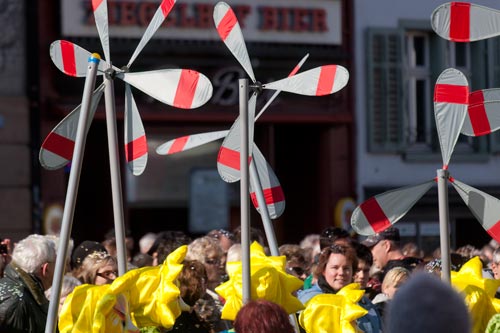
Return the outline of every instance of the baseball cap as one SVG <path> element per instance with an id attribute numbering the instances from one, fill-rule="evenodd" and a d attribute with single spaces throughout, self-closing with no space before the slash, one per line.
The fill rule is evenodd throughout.
<path id="1" fill-rule="evenodd" d="M 399 230 L 395 227 L 390 227 L 388 228 L 383 231 L 368 237 L 362 242 L 362 244 L 370 248 L 374 246 L 379 242 L 382 240 L 389 240 L 393 241 L 398 242 L 400 241 L 400 237 Z"/>

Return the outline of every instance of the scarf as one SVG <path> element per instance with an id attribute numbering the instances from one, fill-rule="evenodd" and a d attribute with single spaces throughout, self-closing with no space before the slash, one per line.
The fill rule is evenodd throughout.
<path id="1" fill-rule="evenodd" d="M 323 275 L 321 274 L 318 278 L 318 285 L 323 292 L 326 293 L 331 294 L 335 294 L 339 291 L 338 290 L 334 290 L 328 283 Z"/>

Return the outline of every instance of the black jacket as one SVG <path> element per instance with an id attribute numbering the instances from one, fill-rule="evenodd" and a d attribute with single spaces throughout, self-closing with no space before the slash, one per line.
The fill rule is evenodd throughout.
<path id="1" fill-rule="evenodd" d="M 40 281 L 34 276 L 23 271 L 23 270 L 11 263 L 5 269 L 4 277 L 0 279 L 0 332 L 18 333 L 22 332 L 37 333 L 43 333 L 45 329 L 49 303 L 44 294 L 44 290 Z"/>

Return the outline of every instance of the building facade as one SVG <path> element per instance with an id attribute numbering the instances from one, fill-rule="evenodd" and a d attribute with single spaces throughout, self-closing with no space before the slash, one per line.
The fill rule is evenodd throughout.
<path id="1" fill-rule="evenodd" d="M 35 69 L 26 67 L 28 55 L 27 49 L 32 42 L 27 33 L 28 29 L 32 28 L 32 23 L 26 19 L 31 16 L 24 1 L 3 1 L 0 7 L 0 21 L 3 27 L 0 36 L 0 179 L 0 238 L 9 238 L 18 239 L 37 226 L 32 223 L 39 214 L 38 205 L 39 188 L 36 180 L 37 176 L 34 171 L 31 157 L 35 150 L 31 138 L 31 132 L 35 127 L 37 103 L 32 103 L 31 98 L 37 92 L 30 89 L 35 87 L 31 70 Z"/>
<path id="2" fill-rule="evenodd" d="M 436 171 L 443 166 L 434 117 L 433 100 L 434 85 L 441 72 L 450 66 L 459 70 L 468 78 L 470 91 L 498 87 L 498 38 L 471 43 L 457 43 L 446 41 L 432 31 L 430 23 L 431 12 L 442 2 L 429 0 L 415 2 L 401 1 L 375 1 L 355 0 L 355 10 L 356 126 L 356 183 L 357 201 L 361 202 L 376 194 L 407 185 L 414 185 L 436 178 Z M 450 175 L 496 197 L 500 197 L 500 155 L 498 134 L 474 138 L 460 135 L 449 165 Z M 415 240 L 428 251 L 439 245 L 437 188 L 426 194 L 398 225 L 408 240 Z M 456 192 L 450 186 L 449 196 L 451 243 L 454 248 L 467 244 L 481 246 L 489 240 L 489 236 L 471 214 Z M 499 8 L 496 1 L 479 0 L 474 3 L 492 8 Z"/>

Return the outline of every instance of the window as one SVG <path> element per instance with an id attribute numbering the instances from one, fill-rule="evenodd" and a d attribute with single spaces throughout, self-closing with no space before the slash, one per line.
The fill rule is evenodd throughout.
<path id="1" fill-rule="evenodd" d="M 368 148 L 370 152 L 401 153 L 408 159 L 420 159 L 428 157 L 439 158 L 440 151 L 435 124 L 433 101 L 433 94 L 435 82 L 443 70 L 450 67 L 457 68 L 468 78 L 471 91 L 486 88 L 486 67 L 483 58 L 486 54 L 483 43 L 457 43 L 445 41 L 439 37 L 429 28 L 423 29 L 421 23 L 418 29 L 409 28 L 389 29 L 369 29 L 367 35 L 367 87 Z M 488 141 L 484 138 L 472 138 L 461 135 L 455 149 L 456 154 L 470 155 L 474 153 L 485 153 Z M 497 61 L 500 70 L 500 54 Z"/>
<path id="2" fill-rule="evenodd" d="M 432 108 L 431 87 L 430 45 L 428 34 L 420 32 L 407 32 L 405 38 L 406 69 L 408 84 L 407 100 L 408 120 L 406 125 L 407 127 L 405 138 L 409 147 L 416 149 L 427 149 L 432 143 L 432 137 L 431 132 L 433 128 L 432 124 L 433 118 Z"/>

